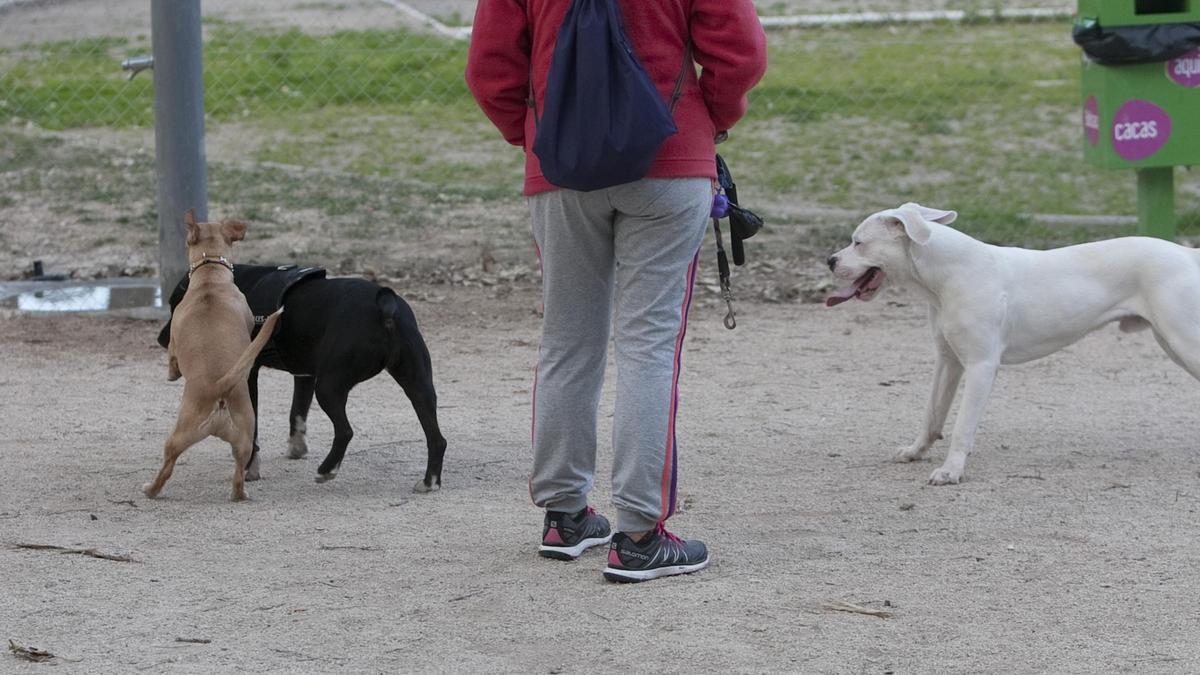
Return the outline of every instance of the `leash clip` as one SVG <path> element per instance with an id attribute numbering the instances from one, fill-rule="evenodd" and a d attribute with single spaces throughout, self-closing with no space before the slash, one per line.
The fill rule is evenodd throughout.
<path id="1" fill-rule="evenodd" d="M 736 318 L 733 306 L 733 296 L 731 288 L 729 266 L 722 240 L 719 217 L 714 214 L 712 221 L 717 252 L 718 272 L 722 298 L 727 306 L 727 313 L 723 320 L 723 324 L 726 328 L 731 330 L 736 327 Z M 723 199 L 715 202 L 719 204 Z M 718 193 L 717 197 L 722 197 Z"/>
<path id="2" fill-rule="evenodd" d="M 727 313 L 723 320 L 723 324 L 727 329 L 731 330 L 735 329 L 737 324 L 735 313 L 733 307 L 733 296 L 728 278 L 721 279 L 721 294 L 727 306 Z"/>

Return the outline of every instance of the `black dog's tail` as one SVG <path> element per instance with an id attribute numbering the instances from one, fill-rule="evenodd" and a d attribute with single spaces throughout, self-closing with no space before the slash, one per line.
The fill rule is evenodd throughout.
<path id="1" fill-rule="evenodd" d="M 391 337 L 387 357 L 387 366 L 389 370 L 396 369 L 409 370 L 414 367 L 430 369 L 430 360 L 427 348 L 418 329 L 415 316 L 408 304 L 391 289 L 383 286 L 376 295 L 376 303 L 381 312 L 383 325 Z M 422 363 L 413 363 L 414 359 Z"/>

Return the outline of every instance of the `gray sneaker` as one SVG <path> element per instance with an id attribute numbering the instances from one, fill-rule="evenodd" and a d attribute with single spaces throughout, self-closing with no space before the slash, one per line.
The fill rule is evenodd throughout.
<path id="1" fill-rule="evenodd" d="M 612 536 L 608 520 L 594 511 L 590 506 L 578 512 L 572 513 L 557 511 L 547 511 L 545 515 L 542 542 L 537 553 L 544 557 L 562 560 L 574 560 L 588 548 L 610 543 Z"/>
<path id="2" fill-rule="evenodd" d="M 607 580 L 617 582 L 638 582 L 662 577 L 696 572 L 706 567 L 710 561 L 705 544 L 698 540 L 684 540 L 667 531 L 660 521 L 654 531 L 644 536 L 641 541 L 635 541 L 624 533 L 618 533 L 613 536 L 609 549 L 608 564 L 603 573 Z"/>

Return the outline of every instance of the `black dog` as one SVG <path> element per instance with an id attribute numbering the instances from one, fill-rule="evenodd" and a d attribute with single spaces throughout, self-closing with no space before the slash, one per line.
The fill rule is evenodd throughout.
<path id="1" fill-rule="evenodd" d="M 262 366 L 286 371 L 294 375 L 294 390 L 290 416 L 289 457 L 300 458 L 307 453 L 305 437 L 307 415 L 314 395 L 334 425 L 333 447 L 318 468 L 318 482 L 334 478 L 354 433 L 344 412 L 350 389 L 385 369 L 398 382 L 414 407 L 427 441 L 428 456 L 425 477 L 413 490 L 427 492 L 439 487 L 446 442 L 439 429 L 430 357 L 410 306 L 390 289 L 362 279 L 328 279 L 320 268 L 238 265 L 234 267 L 235 284 L 243 292 L 258 323 L 280 306 L 287 306 L 272 340 L 260 355 L 249 377 L 250 395 L 257 416 L 257 371 Z M 253 455 L 247 468 L 247 479 L 258 478 L 258 446 L 256 430 Z M 182 279 L 169 300 L 172 312 L 185 295 L 188 279 Z M 158 343 L 166 348 L 170 341 L 170 321 L 159 334 Z"/>

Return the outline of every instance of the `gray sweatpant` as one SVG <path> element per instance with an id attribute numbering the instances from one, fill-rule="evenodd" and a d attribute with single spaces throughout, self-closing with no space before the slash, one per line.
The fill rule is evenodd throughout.
<path id="1" fill-rule="evenodd" d="M 611 327 L 614 333 L 617 378 L 614 417 L 612 490 L 619 531 L 645 531 L 674 512 L 676 475 L 675 422 L 682 350 L 697 260 L 712 202 L 711 180 L 704 178 L 648 179 L 590 192 L 559 190 L 534 195 L 529 199 L 535 241 L 542 266 L 544 322 L 533 396 L 533 466 L 529 489 L 535 504 L 548 509 L 574 512 L 586 507 L 595 469 L 597 417 Z"/>

